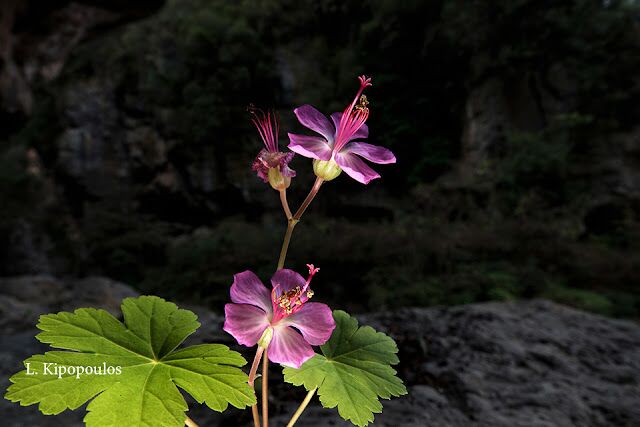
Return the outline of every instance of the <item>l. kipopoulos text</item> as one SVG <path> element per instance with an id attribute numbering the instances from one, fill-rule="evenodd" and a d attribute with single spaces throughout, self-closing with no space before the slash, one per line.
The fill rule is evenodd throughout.
<path id="1" fill-rule="evenodd" d="M 122 375 L 122 367 L 109 365 L 105 362 L 101 365 L 90 366 L 72 365 L 60 365 L 56 363 L 39 363 L 32 366 L 32 362 L 25 362 L 26 371 L 26 375 L 33 375 L 56 376 L 59 378 L 75 376 L 76 379 L 80 379 L 83 376 L 94 376 L 117 375 Z"/>

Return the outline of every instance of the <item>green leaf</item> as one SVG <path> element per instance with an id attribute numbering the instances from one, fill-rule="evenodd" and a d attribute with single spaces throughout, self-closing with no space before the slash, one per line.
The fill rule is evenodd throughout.
<path id="1" fill-rule="evenodd" d="M 25 406 L 39 403 L 39 410 L 45 414 L 58 414 L 67 409 L 75 410 L 90 400 L 84 420 L 87 426 L 183 426 L 188 407 L 178 387 L 190 394 L 196 401 L 222 413 L 230 404 L 240 409 L 256 403 L 254 392 L 247 383 L 248 377 L 239 368 L 247 363 L 241 355 L 220 344 L 206 344 L 174 350 L 199 327 L 196 315 L 158 297 L 126 298 L 122 304 L 124 324 L 104 310 L 86 308 L 42 316 L 37 326 L 42 332 L 35 338 L 54 347 L 73 351 L 52 351 L 31 357 L 24 362 L 27 369 L 14 375 L 5 398 Z M 78 367 L 83 367 L 86 371 L 80 375 Z M 93 367 L 90 373 L 86 372 L 87 367 Z"/>
<path id="2" fill-rule="evenodd" d="M 303 385 L 308 391 L 317 388 L 321 403 L 326 408 L 333 408 L 337 406 L 340 416 L 358 426 L 365 426 L 374 420 L 374 413 L 382 413 L 382 405 L 378 398 L 389 399 L 393 396 L 405 395 L 407 391 L 401 380 L 396 375 L 396 371 L 390 366 L 399 362 L 397 355 L 398 349 L 393 339 L 368 326 L 358 327 L 358 321 L 343 311 L 337 310 L 332 312 L 337 326 L 328 342 L 321 346 L 322 355 L 317 354 L 298 369 L 284 368 L 284 377 L 285 381 L 298 386 Z"/>

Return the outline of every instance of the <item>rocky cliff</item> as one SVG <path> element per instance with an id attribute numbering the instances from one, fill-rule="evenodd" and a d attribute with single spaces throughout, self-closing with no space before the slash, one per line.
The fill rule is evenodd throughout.
<path id="1" fill-rule="evenodd" d="M 284 129 L 297 131 L 292 108 L 307 101 L 328 112 L 345 108 L 358 72 L 373 73 L 370 142 L 390 147 L 400 162 L 381 171 L 383 178 L 363 189 L 343 177 L 324 187 L 311 210 L 319 235 L 334 229 L 340 241 L 368 236 L 366 222 L 374 222 L 381 236 L 359 251 L 348 245 L 317 250 L 315 262 L 352 275 L 337 279 L 356 284 L 358 309 L 411 304 L 428 305 L 540 296 L 615 316 L 638 316 L 640 296 L 632 284 L 640 280 L 640 164 L 637 92 L 639 27 L 633 11 L 616 2 L 608 6 L 584 0 L 542 9 L 529 2 L 510 4 L 447 1 L 388 4 L 384 9 L 356 2 L 335 6 L 332 1 L 267 1 L 258 8 L 244 2 L 185 0 L 125 2 L 55 0 L 43 7 L 32 1 L 2 1 L 0 47 L 0 274 L 105 275 L 150 292 L 166 290 L 179 296 L 222 298 L 226 274 L 273 261 L 265 254 L 280 236 L 278 199 L 252 175 L 249 166 L 260 144 L 244 109 L 249 103 L 280 108 Z M 311 179 L 308 162 L 298 156 L 293 162 L 299 174 L 289 192 L 293 204 L 302 199 Z M 292 251 L 292 262 L 304 265 L 309 252 Z M 392 295 L 386 282 L 401 283 L 404 295 Z M 326 239 L 308 239 L 303 247 L 323 245 Z M 255 242 L 233 244 L 252 234 Z"/>
<path id="2" fill-rule="evenodd" d="M 146 0 L 133 3 L 120 1 L 82 0 L 78 1 L 60 0 L 49 1 L 44 4 L 36 1 L 6 0 L 0 6 L 0 123 L 15 128 L 25 118 L 33 113 L 35 90 L 37 86 L 54 81 L 61 73 L 73 49 L 80 43 L 90 37 L 94 37 L 108 29 L 147 16 L 155 11 L 163 4 L 163 0 Z"/>
<path id="3" fill-rule="evenodd" d="M 575 310 L 543 300 L 507 303 L 490 303 L 431 309 L 410 308 L 389 312 L 359 315 L 361 321 L 389 334 L 398 342 L 400 353 L 399 374 L 408 386 L 408 396 L 384 402 L 384 413 L 376 416 L 375 426 L 508 427 L 635 427 L 640 417 L 640 326 L 634 322 L 609 319 Z M 0 279 L 0 325 L 4 332 L 0 342 L 2 386 L 6 388 L 8 375 L 20 370 L 22 358 L 45 349 L 34 338 L 34 326 L 39 314 L 88 306 L 102 307 L 116 314 L 121 298 L 137 295 L 134 290 L 122 284 L 98 277 L 66 281 L 42 275 Z M 41 415 L 33 407 L 23 408 L 5 401 L 0 401 L 6 427 L 70 426 L 81 425 L 82 411 L 51 417 Z M 276 385 L 279 379 L 278 368 L 272 367 L 271 411 L 274 425 L 284 425 L 304 394 L 299 390 L 295 393 Z M 219 314 L 204 307 L 184 306 L 195 311 L 203 325 L 190 342 L 214 341 L 233 346 L 233 341 L 220 329 L 223 319 Z M 193 403 L 190 414 L 204 426 L 237 425 L 236 421 L 249 425 L 248 411 L 219 415 Z M 312 405 L 298 422 L 300 426 L 347 426 L 334 411 Z"/>

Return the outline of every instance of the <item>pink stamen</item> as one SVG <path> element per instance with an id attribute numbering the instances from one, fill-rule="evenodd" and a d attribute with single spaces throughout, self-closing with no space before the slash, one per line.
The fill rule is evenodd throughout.
<path id="1" fill-rule="evenodd" d="M 277 301 L 278 293 L 278 289 L 280 286 L 279 284 L 275 284 L 277 285 L 273 287 L 271 293 L 271 298 L 273 303 L 275 303 Z"/>
<path id="2" fill-rule="evenodd" d="M 308 288 L 313 277 L 320 269 L 313 266 L 313 264 L 307 264 L 309 271 L 309 276 L 306 281 L 305 285 L 301 288 L 298 286 L 286 292 L 279 292 L 280 285 L 276 283 L 271 293 L 272 305 L 274 313 L 271 323 L 275 324 L 282 319 L 285 318 L 301 309 L 306 302 L 313 296 L 313 291 Z"/>
<path id="3" fill-rule="evenodd" d="M 262 140 L 268 152 L 278 152 L 278 145 L 279 123 L 278 119 L 274 112 L 268 111 L 265 115 L 265 112 L 251 105 L 246 110 L 255 117 L 251 120 L 257 129 Z M 272 115 L 273 117 L 273 124 L 272 121 Z"/>
<path id="4" fill-rule="evenodd" d="M 363 75 L 358 77 L 360 83 L 360 87 L 351 104 L 344 110 L 337 131 L 334 152 L 338 152 L 343 147 L 362 126 L 368 118 L 369 114 L 369 110 L 366 106 L 363 108 L 355 108 L 360 99 L 362 93 L 366 87 L 372 86 L 371 79 Z"/>

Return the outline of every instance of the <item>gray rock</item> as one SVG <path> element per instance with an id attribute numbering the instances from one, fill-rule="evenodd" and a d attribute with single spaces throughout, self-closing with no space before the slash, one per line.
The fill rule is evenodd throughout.
<path id="1" fill-rule="evenodd" d="M 0 34 L 0 77 L 0 114 L 20 112 L 24 115 L 31 115 L 34 103 L 33 87 L 43 81 L 48 82 L 56 79 L 61 73 L 72 51 L 77 45 L 90 36 L 97 27 L 108 25 L 114 25 L 145 17 L 154 12 L 163 4 L 163 0 L 138 2 L 134 5 L 128 2 L 114 1 L 109 2 L 95 1 L 76 2 L 68 0 L 63 0 L 47 5 L 45 14 L 40 3 L 29 0 L 5 0 L 0 3 L 0 16 L 2 20 L 3 30 Z M 24 31 L 23 26 L 14 24 L 22 20 L 27 20 L 33 25 L 27 28 L 39 28 L 39 31 Z"/>
<path id="2" fill-rule="evenodd" d="M 396 339 L 400 348 L 401 363 L 399 372 L 409 384 L 427 384 L 447 401 L 443 410 L 432 411 L 428 409 L 421 413 L 423 425 L 513 426 L 637 426 L 640 415 L 640 327 L 633 322 L 610 319 L 582 312 L 545 301 L 531 301 L 516 303 L 485 303 L 442 309 L 409 309 L 396 312 L 362 316 L 361 321 L 389 333 Z M 397 399 L 385 404 L 385 413 L 378 416 L 376 425 L 413 425 L 411 421 L 391 422 L 407 412 L 405 399 Z M 431 408 L 433 399 L 427 399 L 424 393 L 419 400 L 421 405 Z"/>
<path id="3" fill-rule="evenodd" d="M 73 297 L 67 300 L 61 305 L 61 309 L 65 311 L 72 311 L 81 307 L 99 307 L 104 309 L 119 317 L 121 312 L 120 307 L 122 300 L 126 298 L 138 296 L 138 292 L 134 291 L 131 287 L 104 277 L 90 277 L 73 281 L 70 284 Z"/>
<path id="4" fill-rule="evenodd" d="M 2 239 L 4 244 L 6 245 L 3 249 L 4 254 L 2 255 L 3 261 L 11 261 L 4 263 L 0 269 L 4 270 L 4 274 L 14 275 L 17 274 L 49 274 L 51 269 L 47 253 L 49 246 L 49 242 L 47 237 L 40 234 L 29 221 L 22 218 L 14 220 L 10 223 L 9 232 L 6 240 Z"/>

